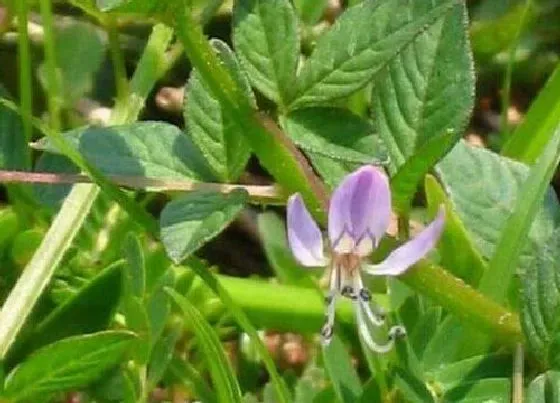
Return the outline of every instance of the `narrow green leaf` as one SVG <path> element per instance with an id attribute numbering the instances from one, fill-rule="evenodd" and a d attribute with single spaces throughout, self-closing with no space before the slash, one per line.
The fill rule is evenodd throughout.
<path id="1" fill-rule="evenodd" d="M 524 119 L 502 148 L 502 154 L 507 156 L 529 164 L 534 163 L 544 150 L 546 146 L 554 134 L 560 120 L 560 63 L 558 65 L 548 80 L 546 84 L 532 104 Z"/>
<path id="2" fill-rule="evenodd" d="M 325 364 L 325 368 L 333 385 L 335 391 L 339 401 L 346 403 L 357 402 L 363 392 L 360 379 L 352 365 L 351 358 L 344 345 L 338 336 L 334 336 L 329 345 L 323 348 L 323 356 Z"/>
<path id="3" fill-rule="evenodd" d="M 205 243 L 220 233 L 237 215 L 242 209 L 247 200 L 247 193 L 239 188 L 227 194 L 218 193 L 207 191 L 201 191 L 189 193 L 181 198 L 169 202 L 162 211 L 160 219 L 162 240 L 168 254 L 175 263 L 181 262 Z"/>
<path id="4" fill-rule="evenodd" d="M 188 363 L 174 356 L 169 366 L 169 370 L 173 376 L 185 385 L 193 389 L 194 392 L 201 402 L 208 403 L 214 403 L 218 401 L 214 392 L 207 384 L 204 378 L 199 374 L 197 370 Z"/>
<path id="5" fill-rule="evenodd" d="M 126 289 L 128 295 L 138 298 L 143 298 L 146 290 L 146 271 L 144 254 L 139 239 L 132 233 L 128 233 L 124 241 L 124 246 L 123 248 L 127 263 L 124 267 L 125 291 Z"/>
<path id="6" fill-rule="evenodd" d="M 560 124 L 555 131 L 538 160 L 531 170 L 526 180 L 521 187 L 512 212 L 508 218 L 501 232 L 499 240 L 489 265 L 490 270 L 484 273 L 479 286 L 481 292 L 499 302 L 505 298 L 510 282 L 515 272 L 523 244 L 527 237 L 530 229 L 536 218 L 542 205 L 542 201 L 545 195 L 549 190 L 549 185 L 560 161 Z"/>
<path id="7" fill-rule="evenodd" d="M 454 2 L 455 5 L 451 11 L 437 20 L 400 51 L 396 57 L 375 77 L 372 98 L 376 128 L 388 147 L 393 169 L 400 167 L 433 137 L 450 136 L 442 141 L 433 141 L 427 150 L 421 150 L 431 156 L 427 161 L 433 163 L 446 154 L 460 137 L 474 104 L 474 69 L 467 31 L 467 14 L 464 2 Z M 430 10 L 432 2 L 411 2 L 410 11 L 414 23 Z M 417 161 L 415 165 L 422 165 L 421 161 Z M 420 182 L 416 177 L 415 184 Z"/>
<path id="8" fill-rule="evenodd" d="M 102 271 L 74 295 L 53 311 L 35 327 L 27 342 L 19 349 L 14 352 L 15 356 L 22 354 L 27 354 L 30 350 L 34 350 L 63 338 L 80 334 L 96 332 L 105 329 L 113 316 L 118 304 L 120 296 L 123 262 L 119 261 L 109 266 Z"/>
<path id="9" fill-rule="evenodd" d="M 173 290 L 168 288 L 168 293 L 176 304 L 180 307 L 185 317 L 185 323 L 193 330 L 203 354 L 211 375 L 214 387 L 217 392 L 219 402 L 227 403 L 232 402 L 242 402 L 242 397 L 240 388 L 230 363 L 227 358 L 222 345 L 216 333 L 210 326 L 199 311 L 185 298 Z"/>
<path id="10" fill-rule="evenodd" d="M 183 333 L 183 328 L 182 324 L 173 326 L 160 337 L 154 345 L 148 367 L 147 381 L 148 383 L 148 390 L 156 387 L 163 377 L 170 365 L 174 353 L 176 349 L 176 345 Z"/>
<path id="11" fill-rule="evenodd" d="M 451 201 L 446 195 L 440 185 L 433 176 L 427 175 L 425 182 L 425 192 L 430 214 L 434 215 L 441 205 L 445 205 L 445 228 L 438 244 L 438 249 L 441 259 L 441 264 L 449 270 L 455 275 L 461 278 L 469 284 L 476 286 L 481 276 L 487 269 L 487 265 L 474 244 L 465 226 L 458 215 L 453 208 Z"/>
<path id="12" fill-rule="evenodd" d="M 422 380 L 401 368 L 396 368 L 395 384 L 399 393 L 405 401 L 412 402 L 427 402 L 425 403 L 435 402 L 434 398 Z"/>
<path id="13" fill-rule="evenodd" d="M 73 130 L 63 135 L 87 160 L 107 175 L 122 175 L 185 179 L 205 180 L 213 177 L 200 153 L 185 134 L 177 127 L 169 124 L 158 122 L 139 122 L 126 125 L 106 127 L 89 127 Z M 57 152 L 56 148 L 47 137 L 35 144 L 37 148 L 44 149 L 50 152 Z"/>
<path id="14" fill-rule="evenodd" d="M 204 83 L 199 73 L 194 69 L 188 84 L 188 89 L 185 94 L 184 117 L 191 137 L 200 150 L 219 179 L 226 182 L 231 182 L 236 180 L 242 172 L 250 156 L 250 149 L 242 133 L 243 127 L 234 119 L 224 111 L 219 101 L 215 99 L 212 93 Z M 210 41 L 222 63 L 226 66 L 239 87 L 244 90 L 251 102 L 255 103 L 254 97 L 246 77 L 240 68 L 234 54 L 225 43 L 218 40 Z"/>
<path id="15" fill-rule="evenodd" d="M 514 209 L 515 200 L 522 194 L 522 185 L 529 176 L 529 169 L 524 165 L 498 155 L 488 150 L 469 146 L 460 141 L 454 148 L 437 166 L 437 172 L 457 215 L 463 223 L 470 237 L 484 258 L 490 259 L 494 253 L 507 219 Z M 530 264 L 534 251 L 532 246 L 541 244 L 548 238 L 560 221 L 560 210 L 557 199 L 552 191 L 547 191 L 544 203 L 540 203 L 540 207 L 532 225 L 525 247 L 520 247 L 521 255 L 520 267 Z M 500 282 L 499 289 L 503 289 L 503 277 L 496 277 Z M 495 273 L 492 269 L 487 273 Z"/>
<path id="16" fill-rule="evenodd" d="M 233 17 L 233 39 L 236 52 L 252 84 L 266 96 L 281 106 L 286 106 L 292 98 L 297 65 L 300 54 L 297 21 L 293 8 L 289 0 L 240 0 L 235 2 Z"/>
<path id="17" fill-rule="evenodd" d="M 94 77 L 102 62 L 105 55 L 105 48 L 101 37 L 101 33 L 96 30 L 95 26 L 84 23 L 73 23 L 58 30 L 55 35 L 56 63 L 62 86 L 60 95 L 62 99 L 58 101 L 71 108 L 77 100 L 91 90 Z M 41 65 L 38 71 L 40 80 L 44 88 L 48 88 L 48 78 L 45 73 L 45 65 Z"/>
<path id="18" fill-rule="evenodd" d="M 521 311 L 522 325 L 529 347 L 534 354 L 546 365 L 551 361 L 557 362 L 560 355 L 560 350 L 554 341 L 560 334 L 560 328 L 558 324 L 558 313 L 560 309 L 560 287 L 558 281 L 560 277 L 560 229 L 557 229 L 542 247 L 538 251 L 532 265 L 523 271 L 521 283 L 523 300 Z"/>
<path id="19" fill-rule="evenodd" d="M 293 109 L 312 104 L 324 103 L 337 98 L 347 96 L 362 87 L 419 35 L 435 24 L 440 24 L 440 19 L 456 4 L 456 0 L 438 0 L 434 2 L 424 2 L 396 0 L 366 0 L 345 11 L 326 34 L 321 36 L 314 51 L 303 67 L 298 77 L 296 98 L 289 107 Z"/>
<path id="20" fill-rule="evenodd" d="M 7 398 L 19 401 L 24 400 L 32 400 L 51 393 L 69 390 L 85 386 L 98 378 L 104 372 L 118 364 L 130 347 L 135 338 L 133 333 L 118 331 L 107 331 L 98 333 L 67 338 L 47 346 L 37 351 L 10 373 L 6 379 L 5 394 Z"/>

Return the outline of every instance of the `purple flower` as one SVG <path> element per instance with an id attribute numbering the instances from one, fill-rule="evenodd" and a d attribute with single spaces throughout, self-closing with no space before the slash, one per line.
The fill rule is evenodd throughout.
<path id="1" fill-rule="evenodd" d="M 328 215 L 328 236 L 329 246 L 325 254 L 322 233 L 306 208 L 300 195 L 295 193 L 288 199 L 287 214 L 288 242 L 295 257 L 303 266 L 316 267 L 329 267 L 329 292 L 326 298 L 326 322 L 321 331 L 324 344 L 329 343 L 333 333 L 335 310 L 335 300 L 338 295 L 350 298 L 353 302 L 360 335 L 370 348 L 378 352 L 385 352 L 391 349 L 396 338 L 405 334 L 403 326 L 394 326 L 390 329 L 388 342 L 380 345 L 372 340 L 370 326 L 383 326 L 385 318 L 382 308 L 376 305 L 370 306 L 371 294 L 363 285 L 361 271 L 374 275 L 398 276 L 421 259 L 434 247 L 440 236 L 444 225 L 444 211 L 441 207 L 436 219 L 414 238 L 396 249 L 382 263 L 371 265 L 365 260 L 379 244 L 389 226 L 391 209 L 391 197 L 387 176 L 378 168 L 371 166 L 364 166 L 344 178 L 342 182 L 335 190 L 331 198 Z"/>

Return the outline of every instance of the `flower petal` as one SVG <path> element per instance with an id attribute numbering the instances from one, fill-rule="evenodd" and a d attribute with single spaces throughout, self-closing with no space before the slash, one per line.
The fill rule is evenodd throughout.
<path id="1" fill-rule="evenodd" d="M 289 245 L 295 258 L 304 266 L 309 266 L 314 267 L 326 265 L 326 261 L 323 251 L 323 242 L 321 232 L 319 228 L 307 210 L 300 195 L 296 193 L 289 198 L 287 205 L 287 228 Z"/>
<path id="2" fill-rule="evenodd" d="M 439 239 L 444 227 L 445 215 L 444 207 L 440 207 L 438 214 L 435 220 L 414 238 L 395 250 L 382 262 L 376 265 L 363 265 L 363 269 L 368 273 L 372 275 L 381 275 L 396 276 L 401 274 L 427 254 L 435 245 Z"/>
<path id="3" fill-rule="evenodd" d="M 347 176 L 335 190 L 330 201 L 329 214 L 329 237 L 334 249 L 337 250 L 337 244 L 346 230 L 356 243 L 364 236 L 369 236 L 373 238 L 373 242 L 376 246 L 384 234 L 389 225 L 391 206 L 390 193 L 387 176 L 379 169 L 373 166 L 364 166 Z"/>

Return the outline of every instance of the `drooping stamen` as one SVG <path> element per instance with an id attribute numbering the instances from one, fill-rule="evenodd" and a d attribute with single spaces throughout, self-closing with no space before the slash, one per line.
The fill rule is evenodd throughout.
<path id="1" fill-rule="evenodd" d="M 331 341 L 334 330 L 336 296 L 338 292 L 340 285 L 340 280 L 339 269 L 333 265 L 331 268 L 329 290 L 329 294 L 325 297 L 326 307 L 326 321 L 321 330 L 322 342 L 324 345 L 328 345 Z"/>
<path id="2" fill-rule="evenodd" d="M 362 311 L 362 305 L 357 301 L 353 301 L 356 316 L 356 320 L 358 324 L 358 329 L 361 336 L 363 340 L 370 349 L 378 353 L 387 353 L 393 348 L 395 339 L 397 337 L 391 337 L 391 333 L 389 336 L 389 341 L 385 344 L 379 344 L 373 341 L 370 331 L 364 319 L 364 314 Z"/>
<path id="3" fill-rule="evenodd" d="M 371 294 L 368 289 L 363 286 L 363 282 L 359 273 L 356 277 L 356 283 L 358 291 L 358 298 L 360 307 L 365 313 L 370 323 L 377 327 L 383 326 L 385 322 L 385 314 L 383 310 L 380 306 L 374 304 L 375 310 L 375 314 L 372 310 L 370 304 L 371 298 Z"/>

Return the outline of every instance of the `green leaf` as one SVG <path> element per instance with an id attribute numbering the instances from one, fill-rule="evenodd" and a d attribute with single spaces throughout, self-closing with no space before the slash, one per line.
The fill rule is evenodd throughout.
<path id="1" fill-rule="evenodd" d="M 286 224 L 275 212 L 266 212 L 259 215 L 257 219 L 258 231 L 263 244 L 264 251 L 269 262 L 280 282 L 290 285 L 297 285 L 309 287 L 315 286 L 304 269 L 295 260 L 287 244 Z"/>
<path id="2" fill-rule="evenodd" d="M 560 372 L 556 371 L 548 371 L 542 374 L 541 374 L 532 380 L 527 389 L 526 398 L 526 403 L 547 403 L 560 401 Z"/>
<path id="3" fill-rule="evenodd" d="M 510 157 L 529 164 L 534 163 L 543 151 L 551 138 L 554 134 L 554 130 L 558 125 L 560 121 L 560 63 L 551 75 L 543 89 L 539 93 L 538 97 L 532 103 L 530 108 L 522 122 L 504 145 L 502 151 L 503 155 Z"/>
<path id="4" fill-rule="evenodd" d="M 35 327 L 28 340 L 20 350 L 15 352 L 16 356 L 21 352 L 26 353 L 30 350 L 34 350 L 63 338 L 80 334 L 96 332 L 105 329 L 113 316 L 119 302 L 121 286 L 121 273 L 123 266 L 123 262 L 116 262 L 102 271 L 74 295 L 53 311 Z"/>
<path id="5" fill-rule="evenodd" d="M 394 169 L 400 167 L 424 145 L 431 139 L 449 133 L 451 137 L 443 141 L 432 142 L 429 149 L 431 163 L 442 157 L 460 137 L 474 104 L 474 68 L 467 33 L 467 16 L 464 2 L 455 2 L 451 12 L 439 19 L 415 38 L 414 42 L 407 45 L 375 78 L 372 99 L 377 130 L 387 145 Z M 431 2 L 410 2 L 416 6 L 411 8 L 410 12 L 414 21 L 429 10 Z"/>
<path id="6" fill-rule="evenodd" d="M 81 152 L 86 159 L 107 175 L 143 176 L 166 179 L 181 179 L 202 180 L 211 179 L 213 176 L 199 152 L 188 137 L 177 127 L 169 124 L 158 122 L 140 122 L 126 125 L 107 127 L 88 127 L 74 130 L 64 133 L 64 137 Z M 37 148 L 52 152 L 58 152 L 48 138 L 44 138 L 36 144 Z"/>
<path id="7" fill-rule="evenodd" d="M 423 381 L 410 373 L 400 368 L 396 368 L 395 385 L 402 396 L 407 402 L 435 402 L 434 398 Z"/>
<path id="8" fill-rule="evenodd" d="M 33 193 L 40 203 L 54 209 L 60 206 L 72 188 L 72 184 L 41 184 L 37 183 L 32 185 Z M 34 172 L 42 172 L 68 174 L 79 174 L 80 170 L 65 156 L 57 154 L 43 153 L 38 159 L 35 165 Z"/>
<path id="9" fill-rule="evenodd" d="M 29 165 L 26 140 L 21 119 L 17 113 L 4 105 L 0 105 L 0 169 L 21 170 L 28 169 Z M 0 84 L 0 97 L 5 98 L 10 98 L 4 87 Z"/>
<path id="10" fill-rule="evenodd" d="M 437 172 L 458 216 L 466 228 L 470 237 L 482 255 L 488 259 L 493 255 L 508 216 L 513 212 L 515 201 L 520 194 L 521 187 L 528 177 L 529 169 L 524 165 L 498 155 L 488 150 L 469 146 L 460 141 L 451 152 L 438 164 Z M 533 245 L 542 245 L 560 222 L 560 211 L 557 199 L 552 191 L 548 191 L 529 232 L 527 244 L 522 248 L 520 266 L 524 267 L 529 264 L 534 253 Z"/>
<path id="11" fill-rule="evenodd" d="M 425 189 L 429 212 L 432 216 L 442 204 L 445 206 L 445 229 L 438 243 L 438 249 L 441 260 L 441 265 L 449 270 L 455 275 L 461 278 L 469 284 L 476 286 L 481 276 L 487 269 L 487 265 L 474 244 L 465 226 L 458 215 L 453 208 L 452 203 L 444 192 L 442 188 L 433 176 L 429 175 L 425 181 Z"/>
<path id="12" fill-rule="evenodd" d="M 219 338 L 216 333 L 210 326 L 199 311 L 185 298 L 173 290 L 168 288 L 169 294 L 173 300 L 181 309 L 185 317 L 185 322 L 193 331 L 195 335 L 199 346 L 203 354 L 211 375 L 214 387 L 217 391 L 218 401 L 225 403 L 232 402 L 242 402 L 242 397 L 240 388 L 230 363 L 227 358 Z"/>
<path id="13" fill-rule="evenodd" d="M 82 23 L 75 23 L 62 27 L 55 35 L 56 63 L 60 77 L 62 86 L 61 101 L 68 107 L 72 107 L 77 100 L 91 90 L 93 82 L 94 75 L 100 67 L 105 55 L 105 48 L 103 44 L 100 31 L 99 33 L 93 25 Z M 45 65 L 39 66 L 39 78 L 45 89 L 49 86 L 45 71 Z"/>
<path id="14" fill-rule="evenodd" d="M 545 364 L 551 361 L 557 363 L 560 356 L 560 351 L 558 343 L 554 342 L 560 333 L 560 327 L 558 321 L 558 312 L 560 312 L 560 288 L 559 284 L 560 274 L 560 227 L 552 235 L 537 252 L 533 264 L 525 269 L 521 280 L 523 301 L 521 311 L 522 326 L 531 350 Z"/>
<path id="15" fill-rule="evenodd" d="M 502 403 L 507 403 L 511 402 L 510 392 L 511 390 L 511 382 L 509 379 L 497 378 L 490 378 L 468 383 L 462 384 L 446 393 L 442 398 L 445 402 L 478 403 L 483 402 Z"/>
<path id="16" fill-rule="evenodd" d="M 162 241 L 170 258 L 176 263 L 181 262 L 205 243 L 220 233 L 237 215 L 242 209 L 248 198 L 247 193 L 239 188 L 227 194 L 217 193 L 209 191 L 192 192 L 167 204 L 161 214 L 160 220 Z"/>
<path id="17" fill-rule="evenodd" d="M 328 0 L 294 0 L 294 5 L 298 13 L 301 20 L 310 25 L 315 23 L 321 18 L 325 11 L 328 5 Z"/>
<path id="18" fill-rule="evenodd" d="M 308 108 L 295 111 L 280 119 L 286 132 L 295 143 L 306 152 L 310 152 L 314 155 L 321 155 L 334 160 L 362 164 L 382 164 L 387 162 L 388 158 L 384 145 L 380 138 L 374 134 L 374 130 L 369 122 L 345 109 L 325 107 L 321 108 Z"/>
<path id="19" fill-rule="evenodd" d="M 250 156 L 250 149 L 242 133 L 243 127 L 225 111 L 215 98 L 196 70 L 192 74 L 188 84 L 188 89 L 185 94 L 185 101 L 184 116 L 189 132 L 194 142 L 199 148 L 218 178 L 226 182 L 236 180 L 242 172 Z M 254 97 L 246 77 L 240 68 L 234 54 L 225 43 L 218 40 L 212 40 L 212 44 L 222 62 L 226 66 L 240 88 L 244 91 L 254 104 Z"/>
<path id="20" fill-rule="evenodd" d="M 214 403 L 218 401 L 214 391 L 207 385 L 206 381 L 198 372 L 194 367 L 187 362 L 175 357 L 174 356 L 169 366 L 169 371 L 179 382 L 192 389 L 195 394 L 200 400 L 201 402 L 210 403 Z"/>
<path id="21" fill-rule="evenodd" d="M 321 36 L 314 51 L 303 67 L 297 81 L 297 95 L 289 108 L 300 108 L 307 105 L 324 103 L 339 98 L 347 96 L 365 85 L 383 68 L 420 34 L 439 22 L 439 18 L 444 16 L 457 2 L 453 0 L 440 0 L 433 2 L 424 2 L 396 0 L 366 0 L 344 11 L 327 33 Z"/>
<path id="22" fill-rule="evenodd" d="M 464 384 L 474 383 L 481 380 L 491 378 L 507 378 L 511 376 L 512 370 L 512 357 L 508 354 L 486 354 L 473 357 L 442 366 L 429 373 L 428 378 L 433 379 L 434 387 L 443 392 L 450 391 Z"/>
<path id="23" fill-rule="evenodd" d="M 7 398 L 14 400 L 33 400 L 54 392 L 65 391 L 85 386 L 95 380 L 106 371 L 119 363 L 127 352 L 135 338 L 133 333 L 121 331 L 109 331 L 67 338 L 47 346 L 37 351 L 10 373 L 7 378 L 4 393 Z"/>
<path id="24" fill-rule="evenodd" d="M 341 402 L 357 402 L 363 392 L 360 380 L 355 370 L 352 365 L 351 358 L 344 345 L 338 336 L 334 336 L 329 345 L 323 348 L 323 356 L 325 364 L 325 368 L 333 385 L 336 395 Z"/>
<path id="25" fill-rule="evenodd" d="M 544 149 L 536 164 L 531 169 L 520 189 L 511 214 L 508 218 L 501 232 L 500 237 L 489 265 L 490 270 L 485 273 L 480 281 L 479 290 L 484 294 L 491 297 L 498 302 L 502 302 L 509 287 L 510 282 L 514 274 L 523 245 L 542 205 L 544 197 L 550 190 L 550 184 L 560 161 L 560 125 L 557 125 L 554 133 Z M 555 214 L 560 213 L 560 209 L 556 209 Z"/>
<path id="26" fill-rule="evenodd" d="M 178 325 L 173 325 L 170 329 L 163 334 L 161 336 L 154 345 L 148 367 L 147 382 L 148 380 L 148 390 L 156 387 L 163 377 L 170 364 L 176 349 L 176 345 L 183 333 L 183 328 L 182 324 Z"/>
<path id="27" fill-rule="evenodd" d="M 124 248 L 123 248 L 127 263 L 124 268 L 124 288 L 126 292 L 125 296 L 140 298 L 143 298 L 146 290 L 146 275 L 145 260 L 141 244 L 139 240 L 133 233 L 128 233 L 124 241 Z"/>
<path id="28" fill-rule="evenodd" d="M 252 84 L 267 97 L 282 106 L 286 106 L 292 98 L 297 65 L 300 54 L 297 21 L 293 8 L 289 0 L 240 0 L 235 3 L 233 18 L 233 39 L 237 55 Z"/>

